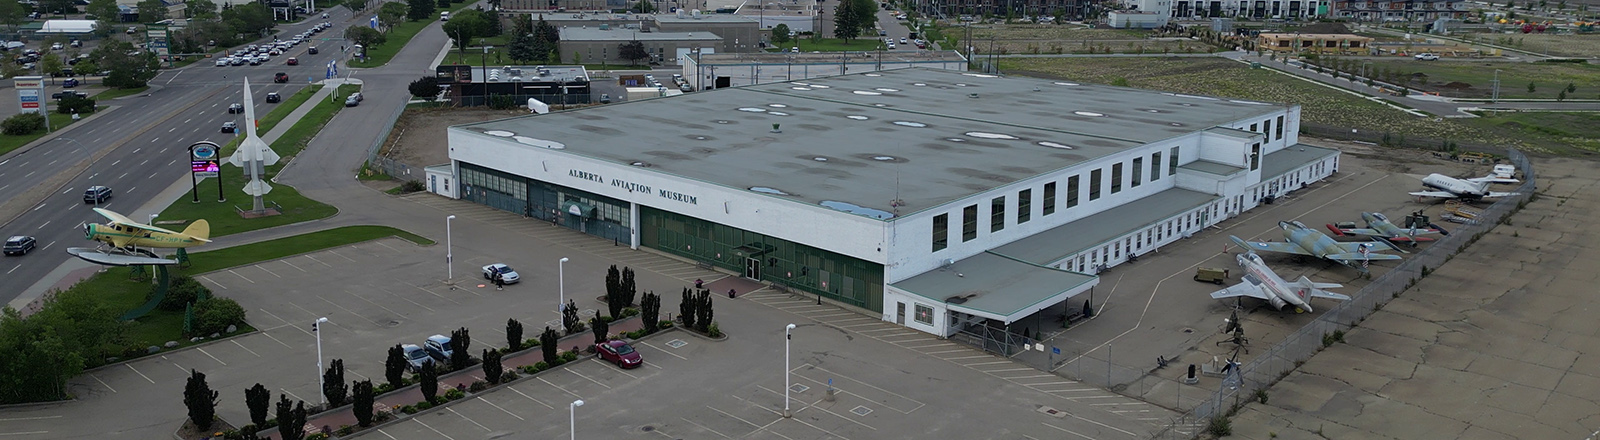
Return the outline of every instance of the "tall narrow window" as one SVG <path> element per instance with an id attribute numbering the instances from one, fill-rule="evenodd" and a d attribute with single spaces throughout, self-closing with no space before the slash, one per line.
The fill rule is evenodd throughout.
<path id="1" fill-rule="evenodd" d="M 1101 169 L 1096 169 L 1091 172 L 1089 187 L 1089 200 L 1092 201 L 1097 200 L 1100 196 L 1103 173 Z"/>
<path id="2" fill-rule="evenodd" d="M 1276 136 L 1274 140 L 1279 140 L 1283 139 L 1284 123 L 1285 116 L 1278 116 L 1276 119 Z"/>
<path id="3" fill-rule="evenodd" d="M 939 251 L 948 248 L 948 233 L 949 221 L 948 214 L 938 214 L 933 220 L 932 251 Z"/>
<path id="4" fill-rule="evenodd" d="M 1005 213 L 1005 196 L 993 198 L 991 204 L 991 227 L 990 232 L 992 233 L 1000 231 L 1004 229 L 1006 224 Z"/>
<path id="5" fill-rule="evenodd" d="M 1032 189 L 1023 189 L 1018 194 L 1017 224 L 1025 223 L 1031 220 L 1031 206 L 1032 202 L 1031 197 Z"/>
<path id="6" fill-rule="evenodd" d="M 1179 147 L 1172 147 L 1169 152 L 1168 165 L 1168 170 L 1167 175 L 1174 175 L 1176 172 L 1178 167 L 1179 151 Z"/>
<path id="7" fill-rule="evenodd" d="M 1049 182 L 1044 185 L 1043 204 L 1043 215 L 1047 216 L 1053 214 L 1055 211 L 1056 199 L 1056 192 L 1057 186 L 1056 182 Z"/>
<path id="8" fill-rule="evenodd" d="M 1264 135 L 1264 139 L 1270 140 L 1272 136 L 1272 130 L 1271 119 L 1262 122 L 1262 126 Z"/>
<path id="9" fill-rule="evenodd" d="M 1162 152 L 1155 152 L 1152 156 L 1150 164 L 1150 180 L 1153 181 L 1159 180 L 1161 176 L 1160 169 L 1162 156 Z"/>
<path id="10" fill-rule="evenodd" d="M 1067 188 L 1067 208 L 1071 208 L 1077 206 L 1079 202 L 1080 186 L 1080 176 L 1075 175 L 1070 177 L 1069 176 Z"/>
<path id="11" fill-rule="evenodd" d="M 1141 184 L 1143 169 L 1143 157 L 1139 158 L 1134 158 L 1131 169 L 1132 175 L 1131 186 L 1136 187 Z"/>
<path id="12" fill-rule="evenodd" d="M 977 235 L 977 217 L 978 213 L 977 209 L 977 205 L 969 205 L 963 209 L 962 241 L 965 242 L 975 239 Z"/>
<path id="13" fill-rule="evenodd" d="M 1252 152 L 1250 158 L 1250 170 L 1254 171 L 1258 169 L 1260 160 L 1261 148 L 1261 143 L 1257 143 L 1252 145 Z"/>
<path id="14" fill-rule="evenodd" d="M 1111 194 L 1119 193 L 1122 189 L 1123 181 L 1123 164 L 1121 163 L 1113 164 L 1111 178 Z"/>

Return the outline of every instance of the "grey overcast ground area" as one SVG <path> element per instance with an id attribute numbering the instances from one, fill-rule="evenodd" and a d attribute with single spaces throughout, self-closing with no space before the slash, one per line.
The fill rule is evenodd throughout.
<path id="1" fill-rule="evenodd" d="M 1252 439 L 1361 438 L 1432 439 L 1584 439 L 1600 429 L 1600 407 L 1595 392 L 1600 389 L 1600 340 L 1592 307 L 1600 277 L 1593 262 L 1600 259 L 1595 245 L 1600 239 L 1592 223 L 1600 198 L 1594 161 L 1547 159 L 1534 163 L 1540 179 L 1538 198 L 1461 254 L 1362 322 L 1339 342 L 1320 353 L 1268 390 L 1269 404 L 1247 404 L 1233 420 L 1233 438 Z"/>

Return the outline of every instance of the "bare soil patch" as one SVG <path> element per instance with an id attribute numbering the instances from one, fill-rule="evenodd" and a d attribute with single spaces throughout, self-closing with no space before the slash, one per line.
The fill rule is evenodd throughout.
<path id="1" fill-rule="evenodd" d="M 433 108 L 408 108 L 400 117 L 379 155 L 416 167 L 421 167 L 449 163 L 447 133 L 448 126 L 502 119 L 529 114 L 523 111 L 476 108 L 437 107 Z"/>

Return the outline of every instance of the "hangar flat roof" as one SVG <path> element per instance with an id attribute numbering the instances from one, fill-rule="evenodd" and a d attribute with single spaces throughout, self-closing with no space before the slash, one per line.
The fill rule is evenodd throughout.
<path id="1" fill-rule="evenodd" d="M 689 41 L 693 40 L 718 41 L 722 38 L 709 31 L 691 32 L 642 32 L 632 29 L 605 29 L 581 27 L 575 28 L 570 26 L 559 29 L 561 41 L 619 41 L 626 42 L 635 40 L 644 41 Z"/>
<path id="2" fill-rule="evenodd" d="M 891 201 L 902 200 L 901 212 L 914 212 L 947 204 L 1002 185 L 1064 169 L 1117 152 L 1279 110 L 1278 105 L 1050 80 L 1002 77 L 937 69 L 911 68 L 730 88 L 456 126 L 451 129 L 518 145 L 509 138 L 482 134 L 487 131 L 533 138 L 524 148 L 537 148 L 543 139 L 566 145 L 558 152 L 625 164 L 648 163 L 641 171 L 667 174 L 807 204 L 842 202 L 870 209 L 855 211 L 877 219 L 894 210 Z M 780 124 L 781 133 L 772 132 L 773 124 Z"/>
<path id="3" fill-rule="evenodd" d="M 1261 176 L 1263 181 L 1271 179 L 1315 161 L 1320 160 L 1329 156 L 1338 154 L 1337 150 L 1305 144 L 1295 144 L 1283 149 L 1268 153 L 1263 160 Z"/>
<path id="4" fill-rule="evenodd" d="M 897 50 L 895 51 L 835 52 L 804 52 L 795 54 L 763 52 L 755 53 L 713 53 L 700 55 L 697 62 L 704 66 L 747 65 L 763 64 L 780 66 L 787 65 L 822 64 L 875 64 L 881 61 L 887 63 L 932 63 L 963 62 L 967 60 L 954 50 L 943 51 L 923 50 Z"/>
<path id="5" fill-rule="evenodd" d="M 989 318 L 1010 322 L 1025 317 L 1042 308 L 1053 305 L 1084 291 L 1098 283 L 1096 276 L 1036 265 L 985 252 L 966 258 L 940 270 L 932 270 L 893 284 L 895 288 L 941 303 L 956 297 L 950 307 Z"/>
<path id="6" fill-rule="evenodd" d="M 1133 232 L 1140 230 L 1215 200 L 1217 196 L 1179 188 L 1171 188 L 1045 231 L 991 250 L 995 253 L 1035 264 L 1047 265 Z"/>

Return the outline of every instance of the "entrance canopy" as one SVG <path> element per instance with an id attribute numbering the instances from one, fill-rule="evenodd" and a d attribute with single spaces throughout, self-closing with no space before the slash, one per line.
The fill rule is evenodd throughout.
<path id="1" fill-rule="evenodd" d="M 894 288 L 947 305 L 950 310 L 1010 323 L 1057 304 L 1088 290 L 1098 283 L 1098 277 L 1033 264 L 986 252 L 956 262 L 945 268 L 933 270 L 893 284 Z"/>

